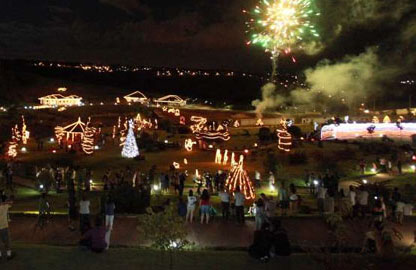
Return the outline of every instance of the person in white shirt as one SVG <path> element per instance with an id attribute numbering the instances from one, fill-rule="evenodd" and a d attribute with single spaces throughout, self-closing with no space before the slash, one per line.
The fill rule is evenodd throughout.
<path id="1" fill-rule="evenodd" d="M 260 188 L 261 184 L 261 176 L 260 172 L 256 170 L 255 173 L 255 184 L 257 188 Z"/>
<path id="2" fill-rule="evenodd" d="M 193 194 L 193 191 L 191 190 L 189 190 L 187 201 L 187 208 L 186 221 L 189 221 L 191 224 L 193 221 L 193 216 L 196 205 L 197 199 Z"/>
<path id="3" fill-rule="evenodd" d="M 229 212 L 230 204 L 230 197 L 229 193 L 225 190 L 224 189 L 223 185 L 221 188 L 221 192 L 220 190 L 219 195 L 221 201 L 222 209 L 222 216 L 224 220 L 228 220 L 229 218 L 230 210 Z"/>
<path id="4" fill-rule="evenodd" d="M 244 208 L 245 196 L 240 192 L 240 188 L 241 187 L 237 186 L 234 193 L 234 201 L 235 205 L 237 222 L 242 224 L 243 223 L 245 222 L 244 212 Z"/>
<path id="5" fill-rule="evenodd" d="M 80 216 L 80 230 L 81 234 L 83 234 L 87 232 L 91 227 L 90 222 L 90 202 L 86 197 L 85 192 L 82 196 L 80 203 L 80 208 L 79 212 Z"/>

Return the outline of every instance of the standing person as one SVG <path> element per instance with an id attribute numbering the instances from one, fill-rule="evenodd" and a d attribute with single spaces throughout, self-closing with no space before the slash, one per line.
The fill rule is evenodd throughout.
<path id="1" fill-rule="evenodd" d="M 358 198 L 358 202 L 361 216 L 364 218 L 365 217 L 368 210 L 368 199 L 369 195 L 368 191 L 365 190 L 363 186 L 361 186 Z"/>
<path id="2" fill-rule="evenodd" d="M 13 171 L 12 164 L 10 163 L 8 163 L 6 169 L 6 188 L 12 191 L 13 191 L 13 176 L 14 172 Z"/>
<path id="3" fill-rule="evenodd" d="M 287 215 L 287 211 L 289 207 L 289 196 L 284 183 L 282 183 L 280 188 L 279 191 L 279 203 L 281 210 L 281 215 Z"/>
<path id="4" fill-rule="evenodd" d="M 0 199 L 0 241 L 4 244 L 6 252 L 6 256 L 8 260 L 12 259 L 13 257 L 12 251 L 11 251 L 9 234 L 8 223 L 8 211 L 9 209 L 12 205 L 12 201 L 7 201 L 6 203 L 6 197 L 1 194 Z M 2 255 L 0 250 L 0 260 L 2 259 Z"/>
<path id="5" fill-rule="evenodd" d="M 182 172 L 179 176 L 179 183 L 178 188 L 179 196 L 182 197 L 183 195 L 184 188 L 186 179 L 186 176 L 184 172 Z"/>
<path id="6" fill-rule="evenodd" d="M 399 175 L 403 174 L 402 173 L 402 164 L 401 160 L 398 160 L 397 163 L 397 167 Z"/>
<path id="7" fill-rule="evenodd" d="M 274 175 L 270 170 L 269 175 L 269 186 L 274 186 L 275 184 L 275 177 Z"/>
<path id="8" fill-rule="evenodd" d="M 237 222 L 241 224 L 244 224 L 245 220 L 244 213 L 244 209 L 245 195 L 240 192 L 240 188 L 241 187 L 237 186 L 234 193 L 234 199 L 235 207 Z"/>
<path id="9" fill-rule="evenodd" d="M 182 197 L 179 197 L 178 203 L 177 205 L 178 211 L 178 215 L 181 217 L 186 217 L 187 211 L 187 206 Z"/>
<path id="10" fill-rule="evenodd" d="M 269 220 L 273 219 L 275 217 L 276 207 L 276 202 L 274 201 L 272 196 L 271 195 L 265 203 L 265 207 L 266 215 Z"/>
<path id="11" fill-rule="evenodd" d="M 76 218 L 76 204 L 75 191 L 72 189 L 68 189 L 68 199 L 67 203 L 68 209 L 68 229 L 72 231 L 76 230 L 73 224 Z"/>
<path id="12" fill-rule="evenodd" d="M 317 202 L 318 210 L 321 216 L 324 212 L 324 204 L 327 194 L 327 188 L 326 188 L 321 184 L 318 189 L 317 196 Z"/>
<path id="13" fill-rule="evenodd" d="M 266 217 L 264 203 L 262 199 L 258 199 L 256 203 L 255 210 L 255 218 L 256 230 L 260 230 L 261 229 Z"/>
<path id="14" fill-rule="evenodd" d="M 109 249 L 110 244 L 110 240 L 111 234 L 113 227 L 115 212 L 115 207 L 116 209 L 115 203 L 111 195 L 109 195 L 105 204 L 105 221 L 106 233 L 105 235 L 106 249 Z"/>
<path id="15" fill-rule="evenodd" d="M 349 187 L 349 191 L 348 196 L 351 204 L 352 210 L 352 217 L 356 217 L 357 213 L 356 194 L 357 195 L 353 186 L 351 184 Z"/>
<path id="16" fill-rule="evenodd" d="M 90 228 L 90 218 L 89 220 L 90 212 L 90 202 L 87 198 L 84 192 L 82 195 L 82 197 L 80 203 L 80 212 L 79 210 L 80 216 L 80 230 L 81 234 L 85 234 Z"/>
<path id="17" fill-rule="evenodd" d="M 85 176 L 86 174 L 86 176 L 84 180 L 84 186 L 86 191 L 90 191 L 91 187 L 91 185 L 93 174 L 92 170 L 89 168 L 87 169 L 86 170 Z"/>
<path id="18" fill-rule="evenodd" d="M 395 209 L 396 210 L 395 213 L 396 222 L 401 225 L 403 225 L 404 213 L 404 209 L 406 204 L 402 201 L 400 200 L 396 202 Z"/>
<path id="19" fill-rule="evenodd" d="M 262 187 L 261 186 L 261 176 L 260 172 L 256 170 L 255 173 L 255 186 L 258 188 Z"/>
<path id="20" fill-rule="evenodd" d="M 365 173 L 365 167 L 366 165 L 364 159 L 361 159 L 360 164 L 359 162 L 360 171 L 361 175 L 364 175 Z"/>
<path id="21" fill-rule="evenodd" d="M 189 221 L 191 224 L 193 221 L 193 217 L 196 204 L 197 200 L 197 199 L 193 194 L 193 189 L 189 190 L 187 201 L 187 206 L 186 221 Z"/>
<path id="22" fill-rule="evenodd" d="M 291 214 L 295 214 L 297 212 L 298 200 L 299 198 L 297 194 L 296 188 L 292 182 L 290 185 L 290 194 L 289 198 L 290 202 L 290 212 Z"/>
<path id="23" fill-rule="evenodd" d="M 225 191 L 223 186 L 222 185 L 220 189 L 219 196 L 221 201 L 222 211 L 222 216 L 223 220 L 227 220 L 229 219 L 230 207 L 230 197 L 229 193 L 226 190 Z"/>
<path id="24" fill-rule="evenodd" d="M 209 223 L 209 219 L 210 201 L 210 196 L 207 189 L 204 189 L 202 193 L 200 202 L 201 216 L 201 224 L 205 223 L 204 222 L 204 217 L 207 225 Z"/>

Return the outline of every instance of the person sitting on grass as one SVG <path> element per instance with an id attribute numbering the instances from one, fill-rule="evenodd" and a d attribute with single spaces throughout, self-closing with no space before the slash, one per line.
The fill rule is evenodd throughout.
<path id="1" fill-rule="evenodd" d="M 106 249 L 107 245 L 106 240 L 105 242 L 106 229 L 103 225 L 102 223 L 102 219 L 98 216 L 95 221 L 95 227 L 86 232 L 83 236 L 80 241 L 80 245 L 86 247 L 92 251 L 97 253 L 101 253 L 102 252 Z"/>
<path id="2" fill-rule="evenodd" d="M 264 224 L 263 222 L 261 229 L 254 232 L 254 236 L 253 243 L 249 248 L 248 251 L 250 256 L 261 261 L 262 262 L 268 262 L 270 258 L 270 251 L 274 241 L 274 237 L 272 232 L 270 231 L 270 227 L 269 223 L 265 222 Z"/>

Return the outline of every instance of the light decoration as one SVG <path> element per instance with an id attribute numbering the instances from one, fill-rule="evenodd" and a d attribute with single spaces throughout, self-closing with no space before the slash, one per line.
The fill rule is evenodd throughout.
<path id="1" fill-rule="evenodd" d="M 181 113 L 180 115 L 180 110 L 178 109 L 176 109 L 174 113 L 175 116 L 180 117 Z"/>
<path id="2" fill-rule="evenodd" d="M 184 158 L 184 165 L 188 165 L 188 162 L 186 158 Z"/>
<path id="3" fill-rule="evenodd" d="M 217 148 L 215 158 L 215 163 L 217 164 L 221 164 L 222 162 L 222 158 L 221 151 L 222 150 L 218 149 Z"/>
<path id="4" fill-rule="evenodd" d="M 227 165 L 228 161 L 228 157 L 229 159 L 228 154 L 228 150 L 225 150 L 223 156 L 223 165 Z"/>
<path id="5" fill-rule="evenodd" d="M 255 199 L 255 192 L 254 187 L 247 173 L 244 169 L 243 166 L 243 162 L 241 156 L 240 157 L 240 161 L 237 165 L 233 166 L 229 175 L 226 181 L 225 187 L 231 194 L 235 191 L 238 186 L 244 195 L 247 200 L 251 200 Z"/>
<path id="6" fill-rule="evenodd" d="M 383 120 L 383 123 L 391 123 L 391 120 L 389 116 L 387 115 L 386 115 Z"/>
<path id="7" fill-rule="evenodd" d="M 316 10 L 313 0 L 261 0 L 250 13 L 246 10 L 242 11 L 250 16 L 249 20 L 246 22 L 247 32 L 251 40 L 245 43 L 248 44 L 258 45 L 271 54 L 272 68 L 271 80 L 274 81 L 277 71 L 278 57 L 283 52 L 287 54 L 291 53 L 292 48 L 295 47 L 302 49 L 304 43 L 310 40 L 317 39 L 319 35 L 312 22 L 313 18 L 320 15 Z M 296 62 L 293 56 L 291 61 Z"/>
<path id="8" fill-rule="evenodd" d="M 206 123 L 207 123 L 207 119 L 203 117 L 197 116 L 191 116 L 191 121 L 196 123 L 190 126 L 190 127 L 192 131 L 195 135 L 196 139 L 200 140 L 204 139 L 209 140 L 215 140 L 219 139 L 225 141 L 227 141 L 231 139 L 230 135 L 228 131 L 228 127 L 224 125 L 220 124 L 219 124 L 217 128 L 215 128 L 215 123 L 211 126 L 207 126 Z"/>
<path id="9" fill-rule="evenodd" d="M 231 162 L 230 160 L 231 167 L 236 166 L 238 164 L 235 160 L 235 154 L 236 153 L 232 152 L 231 157 Z"/>
<path id="10" fill-rule="evenodd" d="M 287 131 L 287 126 L 286 121 L 287 120 L 283 119 L 281 121 L 281 127 L 277 129 L 278 145 L 278 149 L 283 151 L 286 152 L 290 152 L 292 144 L 292 138 L 291 134 Z"/>
<path id="11" fill-rule="evenodd" d="M 353 124 L 326 125 L 321 128 L 321 140 L 347 140 L 361 138 L 379 138 L 383 136 L 386 136 L 390 138 L 395 138 L 406 139 L 411 140 L 412 136 L 416 134 L 416 123 L 400 123 L 398 126 L 397 123 L 357 123 Z"/>
<path id="12" fill-rule="evenodd" d="M 112 132 L 112 139 L 115 139 L 116 137 L 116 127 L 114 124 Z"/>
<path id="13" fill-rule="evenodd" d="M 7 155 L 10 158 L 15 158 L 17 155 L 17 142 L 15 141 L 10 141 L 8 146 Z"/>
<path id="14" fill-rule="evenodd" d="M 234 127 L 236 128 L 240 127 L 240 122 L 237 120 L 235 120 L 233 124 Z"/>
<path id="15" fill-rule="evenodd" d="M 180 169 L 180 164 L 176 162 L 174 162 L 172 163 L 175 169 Z"/>
<path id="16" fill-rule="evenodd" d="M 179 121 L 180 125 L 186 125 L 186 120 L 185 116 L 180 116 L 180 120 Z"/>
<path id="17" fill-rule="evenodd" d="M 191 131 L 194 133 L 201 131 L 205 126 L 207 122 L 207 118 L 206 118 L 199 116 L 191 116 L 191 118 L 190 120 L 195 123 L 190 126 Z"/>
<path id="18" fill-rule="evenodd" d="M 133 120 L 129 120 L 129 125 L 126 139 L 121 153 L 122 157 L 127 158 L 134 158 L 138 156 L 139 156 L 139 151 L 135 137 L 133 132 L 134 124 Z"/>
<path id="19" fill-rule="evenodd" d="M 126 139 L 126 138 L 128 131 L 128 122 L 127 118 L 126 118 L 123 125 L 124 128 L 121 130 L 120 131 L 120 139 L 119 137 L 120 142 L 119 144 L 120 146 L 124 146 Z"/>
<path id="20" fill-rule="evenodd" d="M 154 104 L 155 103 L 160 106 L 160 104 L 174 105 L 179 106 L 185 106 L 186 104 L 186 100 L 184 100 L 178 96 L 176 95 L 168 95 L 154 100 Z"/>
<path id="21" fill-rule="evenodd" d="M 163 106 L 162 109 L 163 112 L 165 112 L 169 109 L 165 106 Z"/>
<path id="22" fill-rule="evenodd" d="M 59 143 L 64 139 L 69 140 L 70 138 L 72 142 L 78 137 L 83 138 L 85 130 L 85 123 L 82 122 L 80 116 L 77 121 L 71 124 L 64 127 L 60 126 L 55 127 L 55 135 Z"/>
<path id="23" fill-rule="evenodd" d="M 256 126 L 260 126 L 260 127 L 264 125 L 264 123 L 262 119 L 260 118 L 259 118 L 256 123 Z"/>
<path id="24" fill-rule="evenodd" d="M 94 139 L 96 131 L 96 128 L 92 127 L 90 121 L 88 121 L 85 128 L 83 137 L 81 142 L 81 146 L 84 153 L 88 155 L 94 154 L 93 153 L 95 148 L 94 145 Z"/>
<path id="25" fill-rule="evenodd" d="M 196 143 L 195 141 L 192 141 L 192 139 L 186 139 L 184 145 L 185 149 L 189 152 L 191 152 L 193 149 L 193 145 L 197 144 Z"/>
<path id="26" fill-rule="evenodd" d="M 27 140 L 28 140 L 30 136 L 30 132 L 28 130 L 27 132 L 27 127 L 26 125 L 24 116 L 22 114 L 22 122 L 21 139 L 23 144 L 27 144 Z"/>
<path id="27" fill-rule="evenodd" d="M 124 97 L 125 100 L 129 103 L 139 103 L 144 104 L 149 102 L 149 100 L 143 93 L 139 91 L 136 91 L 132 93 L 125 96 Z M 119 103 L 118 101 L 117 103 Z"/>
<path id="28" fill-rule="evenodd" d="M 67 90 L 67 88 L 65 87 L 60 87 L 56 90 L 59 92 L 66 92 Z"/>
<path id="29" fill-rule="evenodd" d="M 373 116 L 372 121 L 372 123 L 380 123 L 380 122 L 377 116 Z"/>
<path id="30" fill-rule="evenodd" d="M 119 97 L 117 97 L 116 100 L 116 104 L 120 104 L 120 102 L 121 102 Z"/>
<path id="31" fill-rule="evenodd" d="M 64 96 L 60 94 L 53 94 L 51 95 L 50 95 L 39 98 L 40 104 L 46 106 L 52 107 L 69 106 L 81 106 L 82 104 L 81 100 L 83 98 L 75 95 Z"/>
<path id="32" fill-rule="evenodd" d="M 153 128 L 157 129 L 157 121 L 155 118 L 155 124 L 153 124 L 151 119 L 149 118 L 148 120 L 144 119 L 142 119 L 140 113 L 138 113 L 135 119 L 135 124 L 137 128 L 137 130 L 145 129 L 149 129 Z"/>

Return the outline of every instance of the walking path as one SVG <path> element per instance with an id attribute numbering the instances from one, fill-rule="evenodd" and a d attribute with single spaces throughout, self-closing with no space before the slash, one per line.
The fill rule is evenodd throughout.
<path id="1" fill-rule="evenodd" d="M 202 225 L 197 222 L 192 224 L 186 224 L 188 231 L 188 240 L 200 247 L 217 248 L 247 248 L 252 242 L 254 224 L 253 220 L 248 220 L 245 225 L 237 225 L 234 221 L 226 222 L 218 219 L 207 225 Z M 10 231 L 13 242 L 19 242 L 39 244 L 66 245 L 76 245 L 80 235 L 78 231 L 69 231 L 67 228 L 67 218 L 63 216 L 54 216 L 51 222 L 47 224 L 44 229 L 34 228 L 37 221 L 37 216 L 30 216 L 12 215 L 10 225 Z M 287 217 L 282 220 L 283 227 L 288 231 L 289 238 L 293 246 L 298 247 L 311 247 L 328 246 L 331 238 L 328 227 L 325 223 L 322 218 L 313 218 L 305 217 L 301 218 L 293 217 Z M 117 246 L 144 246 L 148 244 L 142 232 L 140 232 L 139 217 L 122 217 L 116 216 L 113 230 L 111 238 L 111 244 Z M 356 221 L 347 223 L 348 231 L 348 247 L 361 247 L 363 237 L 368 227 L 368 221 Z M 397 245 L 402 247 L 412 245 L 414 238 L 414 231 L 416 227 L 416 219 L 406 220 L 405 225 L 396 227 L 404 236 L 402 241 L 395 241 Z"/>

